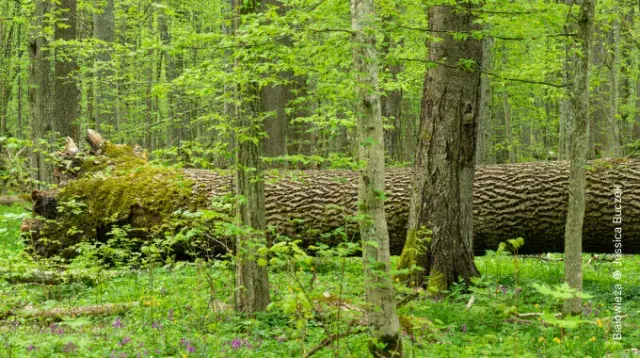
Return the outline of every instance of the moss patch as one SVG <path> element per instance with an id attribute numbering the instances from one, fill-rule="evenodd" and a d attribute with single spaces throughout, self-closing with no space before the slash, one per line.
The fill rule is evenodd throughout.
<path id="1" fill-rule="evenodd" d="M 82 174 L 94 173 L 109 169 L 124 170 L 131 170 L 147 164 L 147 160 L 137 157 L 132 147 L 125 145 L 118 145 L 107 142 L 105 145 L 104 154 L 96 157 L 87 157 L 82 164 L 81 171 Z"/>
<path id="2" fill-rule="evenodd" d="M 134 236 L 152 237 L 162 232 L 173 212 L 182 209 L 193 210 L 206 207 L 208 200 L 204 193 L 194 192 L 194 181 L 184 176 L 179 169 L 148 164 L 146 160 L 137 157 L 130 146 L 107 144 L 103 155 L 94 157 L 86 157 L 77 179 L 69 181 L 56 195 L 57 214 L 56 219 L 48 223 L 50 233 L 55 233 L 60 244 L 50 248 L 57 252 L 59 248 L 69 248 L 79 242 L 96 238 L 100 240 L 115 225 L 130 225 L 136 230 Z M 56 253 L 50 251 L 48 255 Z"/>

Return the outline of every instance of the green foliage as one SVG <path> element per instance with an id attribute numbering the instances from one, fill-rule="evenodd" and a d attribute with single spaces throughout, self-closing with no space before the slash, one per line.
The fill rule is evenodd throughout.
<path id="1" fill-rule="evenodd" d="M 325 245 L 313 247 L 312 253 L 301 250 L 297 242 L 281 238 L 269 250 L 270 283 L 273 294 L 270 309 L 252 320 L 233 314 L 234 264 L 232 260 L 198 260 L 192 263 L 137 259 L 118 254 L 126 245 L 128 227 L 113 229 L 110 236 L 111 270 L 100 267 L 101 248 L 82 246 L 83 253 L 66 268 L 93 277 L 90 281 L 71 280 L 60 285 L 11 284 L 0 274 L 0 315 L 25 309 L 24 302 L 30 302 L 30 309 L 70 308 L 102 303 L 138 302 L 138 306 L 119 315 L 64 317 L 56 322 L 16 316 L 0 322 L 0 338 L 4 351 L 17 356 L 47 357 L 62 356 L 102 357 L 114 354 L 177 356 L 277 357 L 284 354 L 297 355 L 314 347 L 328 336 L 353 329 L 353 333 L 334 343 L 341 356 L 360 357 L 368 345 L 362 310 L 365 306 L 361 259 L 351 256 L 359 250 L 359 244 L 346 242 L 331 248 Z M 416 356 L 443 356 L 454 354 L 462 357 L 499 356 L 625 356 L 639 338 L 637 330 L 625 329 L 622 341 L 611 340 L 613 308 L 611 301 L 611 271 L 615 269 L 613 262 L 602 261 L 596 266 L 586 266 L 584 290 L 593 294 L 583 296 L 583 317 L 556 317 L 563 300 L 577 293 L 562 285 L 562 262 L 520 258 L 519 277 L 523 287 L 515 285 L 514 257 L 494 254 L 477 258 L 476 263 L 482 274 L 469 289 L 456 285 L 445 295 L 434 300 L 421 295 L 399 309 L 405 347 Z M 25 259 L 18 236 L 19 222 L 26 216 L 20 207 L 0 208 L 0 261 L 20 272 L 29 272 L 32 268 L 47 269 L 47 264 Z M 638 256 L 624 256 L 625 276 L 619 281 L 627 293 L 622 307 L 626 328 L 640 324 L 639 307 L 632 293 L 640 291 L 636 281 Z M 204 222 L 222 215 L 219 211 L 181 212 L 173 214 L 176 219 Z M 540 317 L 522 318 L 528 323 L 518 323 L 514 315 L 528 312 L 542 313 Z M 412 294 L 413 290 L 400 285 L 396 289 L 399 295 Z M 323 349 L 318 356 L 332 355 L 331 349 Z M 231 229 L 230 224 L 220 224 L 219 230 Z M 471 294 L 476 302 L 466 309 Z M 184 239 L 195 234 L 183 231 Z"/>
<path id="2" fill-rule="evenodd" d="M 31 184 L 29 163 L 27 154 L 30 146 L 30 142 L 11 137 L 4 137 L 0 135 L 0 194 L 5 193 L 24 192 Z"/>

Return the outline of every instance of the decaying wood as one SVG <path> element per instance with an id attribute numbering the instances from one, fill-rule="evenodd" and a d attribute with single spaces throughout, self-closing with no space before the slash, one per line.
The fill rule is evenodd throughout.
<path id="1" fill-rule="evenodd" d="M 86 271 L 75 270 L 53 271 L 46 271 L 35 269 L 25 272 L 18 272 L 5 268 L 0 268 L 0 278 L 14 284 L 17 283 L 28 283 L 50 285 L 56 285 L 69 282 L 81 282 L 87 284 L 93 284 L 101 277 L 113 277 L 117 275 L 117 272 L 113 271 L 102 271 L 99 275 L 87 273 Z"/>
<path id="2" fill-rule="evenodd" d="M 90 129 L 88 129 L 87 134 L 87 141 L 90 145 L 92 149 L 92 152 L 97 155 L 102 154 L 106 144 L 106 140 L 97 132 Z"/>
<path id="3" fill-rule="evenodd" d="M 564 247 L 564 227 L 567 209 L 568 161 L 541 162 L 482 166 L 477 169 L 474 179 L 474 249 L 477 254 L 483 254 L 485 250 L 495 250 L 500 242 L 523 236 L 525 244 L 518 250 L 519 254 L 551 252 L 562 252 Z M 309 170 L 305 171 L 283 171 L 267 175 L 265 185 L 267 223 L 281 234 L 301 240 L 304 247 L 321 242 L 332 245 L 344 240 L 343 232 L 348 239 L 358 240 L 357 224 L 347 218 L 356 214 L 358 177 L 356 172 L 343 170 Z M 613 252 L 614 229 L 621 228 L 625 254 L 640 253 L 640 159 L 609 159 L 589 162 L 587 173 L 587 198 L 583 239 L 584 252 Z M 390 237 L 391 254 L 400 254 L 404 244 L 408 211 L 408 201 L 412 175 L 411 170 L 403 168 L 389 168 L 386 173 L 385 208 Z M 234 176 L 230 172 L 187 169 L 176 170 L 174 175 L 189 178 L 193 185 L 193 196 L 219 197 L 234 191 Z M 60 192 L 39 192 L 34 198 L 34 212 L 51 220 L 60 221 L 62 217 L 56 211 Z M 91 228 L 88 233 L 69 240 L 68 245 L 93 238 L 111 225 L 110 218 L 92 217 L 90 212 L 83 212 L 83 216 L 92 219 L 105 227 Z M 158 221 L 140 220 L 139 215 L 148 215 L 143 208 L 132 206 L 128 214 L 128 221 L 141 225 L 157 225 Z M 613 193 L 616 187 L 621 187 L 622 223 L 614 222 L 616 198 Z M 36 219 L 25 225 L 24 231 L 37 231 L 42 225 Z M 128 184 L 131 176 L 110 174 L 110 180 L 121 180 Z M 54 234 L 43 229 L 41 233 L 31 235 L 32 239 Z M 93 193 L 89 192 L 78 200 L 89 202 Z M 42 253 L 46 255 L 57 254 L 52 251 Z M 326 235 L 338 230 L 338 235 Z M 185 208 L 171 207 L 172 211 Z"/>
<path id="4" fill-rule="evenodd" d="M 0 206 L 10 206 L 17 203 L 25 203 L 28 201 L 23 198 L 24 197 L 18 196 L 0 196 Z"/>
<path id="5" fill-rule="evenodd" d="M 88 316 L 93 316 L 116 315 L 124 313 L 139 305 L 138 301 L 129 303 L 107 304 L 101 304 L 64 308 L 56 308 L 45 310 L 39 310 L 30 308 L 26 308 L 21 310 L 12 312 L 13 315 L 29 318 L 43 318 L 57 320 L 67 317 Z"/>

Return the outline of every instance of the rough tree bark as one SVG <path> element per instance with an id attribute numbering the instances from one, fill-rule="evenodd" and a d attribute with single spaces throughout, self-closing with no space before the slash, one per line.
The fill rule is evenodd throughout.
<path id="1" fill-rule="evenodd" d="M 29 92 L 31 140 L 35 143 L 47 139 L 53 128 L 50 120 L 53 116 L 54 102 L 54 86 L 52 66 L 50 58 L 50 41 L 43 29 L 46 25 L 45 20 L 52 10 L 52 4 L 46 0 L 37 0 L 35 4 L 34 21 L 31 28 L 31 37 L 29 45 L 31 63 L 30 74 L 30 88 Z M 43 152 L 33 148 L 31 152 L 31 164 L 34 180 L 46 182 L 53 182 L 53 173 L 51 165 L 46 163 Z"/>
<path id="2" fill-rule="evenodd" d="M 201 199 L 195 207 L 205 209 L 212 198 L 235 192 L 234 176 L 231 172 L 219 171 L 164 169 L 167 180 L 157 177 L 149 184 L 138 174 L 155 167 L 139 159 L 133 164 L 123 164 L 125 169 L 119 170 L 120 159 L 108 155 L 74 163 L 80 167 L 111 167 L 110 175 L 86 173 L 77 179 L 67 181 L 57 192 L 36 192 L 35 212 L 61 225 L 44 227 L 42 233 L 35 232 L 30 239 L 42 255 L 62 254 L 67 246 L 74 255 L 72 246 L 82 240 L 101 239 L 101 233 L 108 232 L 110 225 L 131 223 L 146 228 L 150 233 L 155 221 L 138 220 L 145 208 L 161 218 L 179 209 L 189 208 L 192 201 Z M 562 252 L 564 248 L 564 231 L 567 213 L 569 164 L 565 161 L 479 166 L 474 177 L 473 201 L 474 217 L 474 252 L 481 255 L 486 250 L 495 250 L 501 241 L 522 236 L 526 241 L 520 253 Z M 329 235 L 337 229 L 346 231 L 347 237 L 358 239 L 359 235 L 356 225 L 344 218 L 357 214 L 358 175 L 352 171 L 307 170 L 303 171 L 283 171 L 278 175 L 265 177 L 266 219 L 280 234 L 302 240 L 302 245 L 307 246 L 322 242 L 332 245 L 343 241 L 342 231 Z M 614 159 L 588 162 L 585 223 L 583 227 L 584 252 L 612 252 L 611 238 L 616 225 L 612 223 L 613 183 L 621 183 L 625 208 L 625 253 L 640 253 L 640 159 Z M 390 252 L 395 255 L 400 254 L 407 236 L 408 205 L 413 171 L 408 168 L 387 169 L 385 181 L 385 210 L 390 236 Z M 72 226 L 66 213 L 56 213 L 57 202 L 65 201 L 72 194 L 87 205 L 79 221 L 72 222 L 85 230 L 81 235 L 70 237 L 66 234 Z M 56 229 L 62 232 L 63 246 L 48 248 L 38 244 L 38 236 L 56 237 Z M 163 185 L 171 179 L 182 182 L 187 193 L 181 196 Z M 162 202 L 171 203 L 167 212 L 153 208 Z M 142 188 L 132 196 L 122 193 L 132 188 Z"/>
<path id="3" fill-rule="evenodd" d="M 459 1 L 458 6 L 467 11 L 457 10 L 449 6 L 433 6 L 429 12 L 429 29 L 440 41 L 431 40 L 429 44 L 429 60 L 445 64 L 428 69 L 425 77 L 419 142 L 414 167 L 415 178 L 413 182 L 409 216 L 408 241 L 414 241 L 423 226 L 432 229 L 431 241 L 426 244 L 426 262 L 421 262 L 429 276 L 429 290 L 436 292 L 445 290 L 460 276 L 468 282 L 479 273 L 474 263 L 473 243 L 473 206 L 472 200 L 477 128 L 480 111 L 480 72 L 470 71 L 457 67 L 460 59 L 471 59 L 478 67 L 482 62 L 482 40 L 471 38 L 457 41 L 451 33 L 461 32 L 465 33 L 478 29 L 469 4 Z"/>
<path id="4" fill-rule="evenodd" d="M 237 311 L 249 315 L 253 315 L 257 312 L 266 309 L 270 301 L 268 281 L 268 271 L 266 263 L 260 265 L 259 248 L 266 245 L 265 192 L 260 158 L 260 142 L 254 142 L 260 131 L 260 127 L 255 121 L 260 110 L 260 103 L 256 100 L 258 91 L 256 84 L 250 82 L 245 90 L 246 95 L 244 112 L 237 117 L 236 156 L 236 193 L 242 198 L 238 202 L 238 215 L 241 223 L 246 231 L 236 237 L 236 286 L 235 301 Z M 237 1 L 235 5 L 242 14 L 256 11 L 256 3 L 242 4 Z"/>
<path id="5" fill-rule="evenodd" d="M 265 235 L 266 225 L 264 183 L 260 177 L 261 173 L 259 155 L 259 146 L 250 139 L 256 138 L 258 132 L 255 127 L 255 123 L 247 119 L 247 115 L 240 115 L 239 120 L 239 125 L 247 139 L 242 140 L 239 135 L 237 139 L 238 146 L 237 150 L 236 191 L 243 198 L 238 204 L 238 214 L 241 222 L 245 227 L 246 231 L 243 235 L 239 235 L 236 241 L 236 309 L 240 312 L 251 315 L 266 308 L 270 302 L 267 271 L 266 265 L 259 265 L 258 246 L 266 244 Z"/>
<path id="6" fill-rule="evenodd" d="M 361 239 L 363 247 L 363 261 L 367 302 L 371 307 L 368 314 L 373 342 L 368 346 L 374 357 L 402 357 L 402 343 L 390 267 L 389 235 L 384 206 L 385 172 L 385 159 L 382 112 L 379 90 L 378 75 L 378 57 L 374 30 L 375 14 L 373 0 L 352 0 L 350 6 L 353 35 L 353 61 L 356 74 L 356 90 L 359 101 L 356 108 L 359 159 L 363 164 L 359 171 L 358 213 Z"/>
<path id="7" fill-rule="evenodd" d="M 572 96 L 574 119 L 570 134 L 571 138 L 570 149 L 569 202 L 565 233 L 565 279 L 570 286 L 578 291 L 582 291 L 582 236 L 586 204 L 586 169 L 587 149 L 589 141 L 589 81 L 591 45 L 594 30 L 595 0 L 583 0 L 580 6 L 580 12 L 578 18 L 578 33 L 576 40 L 581 53 L 577 63 Z M 566 301 L 565 312 L 570 313 L 581 313 L 581 299 L 577 297 Z"/>

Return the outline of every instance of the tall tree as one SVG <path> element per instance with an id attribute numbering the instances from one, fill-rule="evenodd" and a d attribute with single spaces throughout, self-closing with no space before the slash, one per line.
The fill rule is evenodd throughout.
<path id="1" fill-rule="evenodd" d="M 266 261 L 262 263 L 259 256 L 259 248 L 266 245 L 266 230 L 265 207 L 264 184 L 260 159 L 260 143 L 259 136 L 261 129 L 259 120 L 261 108 L 259 90 L 256 83 L 251 81 L 238 93 L 245 95 L 243 111 L 236 118 L 237 125 L 236 148 L 236 177 L 237 193 L 240 198 L 238 205 L 238 213 L 240 221 L 244 228 L 243 234 L 239 235 L 236 240 L 236 286 L 235 301 L 237 311 L 250 315 L 265 309 L 270 301 Z M 232 0 L 237 13 L 246 14 L 257 11 L 255 3 L 243 3 L 238 0 Z"/>
<path id="2" fill-rule="evenodd" d="M 45 139 L 51 134 L 52 128 L 51 118 L 53 117 L 54 103 L 54 85 L 50 51 L 50 39 L 45 28 L 51 25 L 47 22 L 51 15 L 53 5 L 47 0 L 36 0 L 29 47 L 31 63 L 30 74 L 30 90 L 29 94 L 31 139 L 34 143 L 38 143 L 41 139 Z M 52 168 L 46 162 L 42 151 L 34 148 L 31 153 L 31 165 L 34 179 L 45 182 L 53 182 Z M 48 152 L 50 148 L 39 148 Z"/>
<path id="3" fill-rule="evenodd" d="M 287 146 L 288 142 L 289 124 L 289 119 L 286 112 L 287 105 L 291 98 L 289 86 L 286 82 L 291 82 L 292 76 L 291 71 L 279 71 L 273 75 L 275 83 L 267 84 L 260 89 L 260 95 L 261 111 L 270 114 L 264 121 L 264 130 L 268 136 L 264 140 L 263 155 L 267 157 L 276 157 L 288 154 Z M 284 15 L 286 11 L 280 0 L 261 0 L 260 11 L 265 12 L 270 7 L 276 7 L 280 16 Z M 277 42 L 284 46 L 288 46 L 290 42 L 287 38 Z M 272 162 L 269 166 L 276 167 L 286 167 L 286 163 L 281 165 Z"/>
<path id="4" fill-rule="evenodd" d="M 609 100 L 608 127 L 608 142 L 607 155 L 613 157 L 618 157 L 622 156 L 622 152 L 620 132 L 619 107 L 619 82 L 620 60 L 620 35 L 619 31 L 620 21 L 616 13 L 611 26 L 610 41 L 611 46 L 609 66 Z M 619 8 L 615 6 L 613 11 L 618 12 Z"/>
<path id="5" fill-rule="evenodd" d="M 491 83 L 489 76 L 485 74 L 481 78 L 481 83 L 480 87 L 481 95 L 481 112 L 478 127 L 476 158 L 477 164 L 491 164 L 495 163 L 495 156 L 493 150 L 493 114 L 492 102 L 493 94 Z M 483 55 L 482 68 L 483 72 L 491 72 L 493 69 L 493 49 L 494 41 L 492 37 L 487 36 L 483 38 Z"/>
<path id="6" fill-rule="evenodd" d="M 97 0 L 95 12 L 93 16 L 93 33 L 95 38 L 101 42 L 96 55 L 95 70 L 96 81 L 99 85 L 94 87 L 94 97 L 95 105 L 94 107 L 97 129 L 103 124 L 111 125 L 116 129 L 120 126 L 115 121 L 116 107 L 116 99 L 114 95 L 114 89 L 112 85 L 114 82 L 114 67 L 112 63 L 112 47 L 115 40 L 115 25 L 114 0 Z"/>
<path id="7" fill-rule="evenodd" d="M 428 61 L 437 65 L 428 69 L 424 82 L 419 142 L 414 165 L 414 176 L 411 195 L 407 240 L 407 244 L 416 243 L 416 237 L 426 226 L 432 230 L 431 239 L 428 244 L 424 265 L 430 277 L 428 286 L 431 291 L 435 292 L 447 289 L 460 276 L 467 282 L 480 273 L 475 266 L 472 247 L 473 213 L 472 205 L 473 177 L 475 169 L 476 136 L 480 110 L 480 74 L 477 70 L 482 62 L 482 41 L 471 36 L 463 40 L 456 39 L 457 34 L 479 30 L 472 11 L 476 5 L 459 0 L 455 6 L 434 6 L 429 11 L 429 30 L 433 37 L 428 44 Z M 464 68 L 462 64 L 472 62 L 471 68 Z M 414 249 L 405 247 L 405 251 Z"/>
<path id="8" fill-rule="evenodd" d="M 576 38 L 577 46 L 579 53 L 574 78 L 575 79 L 571 95 L 574 115 L 570 133 L 569 157 L 570 161 L 569 188 L 569 201 L 565 233 L 565 280 L 572 288 L 582 291 L 582 235 L 585 207 L 585 170 L 589 140 L 589 81 L 592 43 L 591 45 L 594 30 L 595 0 L 582 0 L 578 17 L 577 26 L 578 32 Z M 581 300 L 577 297 L 566 302 L 565 311 L 569 313 L 579 313 L 581 309 Z"/>
<path id="9" fill-rule="evenodd" d="M 80 95 L 78 87 L 75 80 L 76 76 L 75 72 L 77 67 L 73 52 L 73 47 L 69 46 L 66 42 L 76 40 L 77 32 L 77 5 L 76 0 L 61 0 L 57 13 L 58 17 L 55 27 L 55 36 L 57 44 L 55 55 L 55 75 L 54 88 L 55 92 L 53 118 L 52 117 L 53 130 L 61 135 L 70 137 L 77 142 L 78 136 L 78 132 L 76 123 L 80 102 Z"/>
<path id="10" fill-rule="evenodd" d="M 358 156 L 362 164 L 359 176 L 358 206 L 360 219 L 360 233 L 363 246 L 363 257 L 365 272 L 366 298 L 371 307 L 368 315 L 372 337 L 376 342 L 370 344 L 371 353 L 377 357 L 402 357 L 402 343 L 390 270 L 389 235 L 384 209 L 384 197 L 385 181 L 383 124 L 378 79 L 378 55 L 376 49 L 376 39 L 374 30 L 375 14 L 373 0 L 351 0 L 351 14 L 353 35 L 353 61 L 356 74 L 357 108 Z"/>

